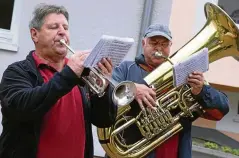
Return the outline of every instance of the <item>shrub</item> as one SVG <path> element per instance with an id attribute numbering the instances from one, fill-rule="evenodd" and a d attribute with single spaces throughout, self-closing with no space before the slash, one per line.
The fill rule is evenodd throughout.
<path id="1" fill-rule="evenodd" d="M 232 153 L 232 148 L 231 148 L 227 146 L 222 146 L 222 151 L 228 153 Z"/>
<path id="2" fill-rule="evenodd" d="M 239 156 L 239 149 L 233 149 L 232 152 L 232 154 Z"/>
<path id="3" fill-rule="evenodd" d="M 204 147 L 212 149 L 217 149 L 215 150 L 219 149 L 218 145 L 215 143 L 210 142 L 206 142 L 205 144 L 204 142 Z"/>

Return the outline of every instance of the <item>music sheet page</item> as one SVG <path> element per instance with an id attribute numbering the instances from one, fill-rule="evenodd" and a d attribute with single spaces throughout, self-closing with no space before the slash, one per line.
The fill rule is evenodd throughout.
<path id="1" fill-rule="evenodd" d="M 177 87 L 182 85 L 186 83 L 187 82 L 187 78 L 189 74 L 195 71 L 204 72 L 208 71 L 209 67 L 209 63 L 208 50 L 207 48 L 203 48 L 203 49 L 190 56 L 189 58 L 184 61 L 178 63 L 174 65 L 173 70 L 174 86 Z"/>
<path id="2" fill-rule="evenodd" d="M 132 38 L 124 37 L 117 37 L 113 36 L 103 35 L 90 54 L 87 58 L 83 65 L 86 67 L 97 67 L 97 63 L 103 58 L 109 57 L 112 61 L 113 67 L 114 67 L 118 66 L 130 49 L 134 42 L 134 39 Z"/>

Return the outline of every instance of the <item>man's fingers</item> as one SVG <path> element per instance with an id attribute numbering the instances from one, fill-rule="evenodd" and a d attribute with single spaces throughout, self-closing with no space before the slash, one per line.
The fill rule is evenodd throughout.
<path id="1" fill-rule="evenodd" d="M 196 79 L 188 79 L 188 82 L 191 86 L 191 84 L 194 85 L 201 85 L 201 81 Z"/>
<path id="2" fill-rule="evenodd" d="M 197 86 L 193 83 L 189 82 L 188 84 L 192 87 L 196 87 Z"/>
<path id="3" fill-rule="evenodd" d="M 141 99 L 138 99 L 137 101 L 141 109 L 141 110 L 145 110 L 143 103 Z"/>
<path id="4" fill-rule="evenodd" d="M 108 71 L 104 65 L 100 62 L 99 61 L 98 66 L 103 73 L 107 73 Z"/>
<path id="5" fill-rule="evenodd" d="M 89 53 L 85 53 L 82 55 L 83 59 L 86 59 L 89 55 Z"/>
<path id="6" fill-rule="evenodd" d="M 150 87 L 149 91 L 149 95 L 155 100 L 156 100 L 156 92 L 152 89 Z"/>
<path id="7" fill-rule="evenodd" d="M 110 58 L 106 58 L 109 63 L 111 66 L 112 68 L 113 66 L 113 64 L 111 59 Z"/>
<path id="8" fill-rule="evenodd" d="M 103 64 L 106 68 L 108 72 L 112 72 L 112 66 L 110 62 L 108 62 L 110 61 L 105 58 L 103 58 L 102 61 Z"/>
<path id="9" fill-rule="evenodd" d="M 196 75 L 204 76 L 203 75 L 203 73 L 202 72 L 198 72 L 196 71 L 191 74 Z"/>
<path id="10" fill-rule="evenodd" d="M 188 79 L 196 79 L 200 81 L 204 81 L 204 78 L 203 73 L 199 72 L 194 72 L 188 76 Z"/>
<path id="11" fill-rule="evenodd" d="M 196 79 L 200 81 L 204 80 L 203 79 L 203 77 L 199 75 L 189 75 L 190 76 L 187 78 L 191 79 Z"/>
<path id="12" fill-rule="evenodd" d="M 152 105 L 146 97 L 145 98 L 144 96 L 143 101 L 149 108 L 153 109 L 154 106 Z"/>
<path id="13" fill-rule="evenodd" d="M 150 95 L 147 95 L 146 98 L 150 103 L 151 105 L 156 106 L 156 102 L 154 101 L 157 100 Z"/>

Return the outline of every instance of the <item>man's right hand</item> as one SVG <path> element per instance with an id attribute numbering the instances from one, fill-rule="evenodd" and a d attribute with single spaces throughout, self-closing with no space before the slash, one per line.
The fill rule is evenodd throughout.
<path id="1" fill-rule="evenodd" d="M 154 89 L 150 88 L 143 84 L 139 84 L 135 83 L 136 87 L 136 98 L 135 98 L 141 108 L 145 106 L 151 108 L 151 109 L 155 109 L 156 104 L 155 100 L 156 102 L 156 93 Z"/>
<path id="2" fill-rule="evenodd" d="M 84 69 L 84 65 L 83 67 L 84 62 L 90 53 L 90 51 L 79 51 L 77 52 L 70 57 L 67 64 L 74 72 L 78 77 L 81 77 L 81 75 Z"/>

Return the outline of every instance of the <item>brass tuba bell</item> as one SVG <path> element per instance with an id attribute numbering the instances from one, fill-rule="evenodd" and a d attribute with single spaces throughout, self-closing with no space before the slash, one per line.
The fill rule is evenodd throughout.
<path id="1" fill-rule="evenodd" d="M 109 128 L 98 128 L 98 137 L 101 144 L 107 155 L 113 158 L 118 158 L 122 157 L 127 158 L 139 158 L 145 156 L 161 144 L 177 133 L 183 128 L 178 119 L 182 117 L 194 120 L 196 119 L 195 113 L 200 116 L 203 112 L 203 110 L 199 103 L 196 102 L 191 95 L 190 87 L 183 85 L 179 87 L 173 87 L 173 77 L 172 64 L 168 61 L 166 61 L 158 67 L 144 78 L 144 79 L 149 86 L 156 88 L 158 110 L 156 111 L 147 110 L 146 115 L 142 110 L 135 116 L 129 115 L 128 113 L 131 108 L 130 104 L 119 108 L 115 124 Z M 171 62 L 176 63 L 186 59 L 198 51 L 205 47 L 208 48 L 209 56 L 209 63 L 211 63 L 227 56 L 238 57 L 239 55 L 238 48 L 239 50 L 239 31 L 234 21 L 221 8 L 214 4 L 210 3 L 206 3 L 204 8 L 207 21 L 203 28 L 189 41 L 169 58 Z M 126 139 L 125 135 L 132 126 L 136 127 L 136 128 L 141 135 L 140 139 L 130 142 Z M 135 133 L 131 133 L 133 136 Z"/>

